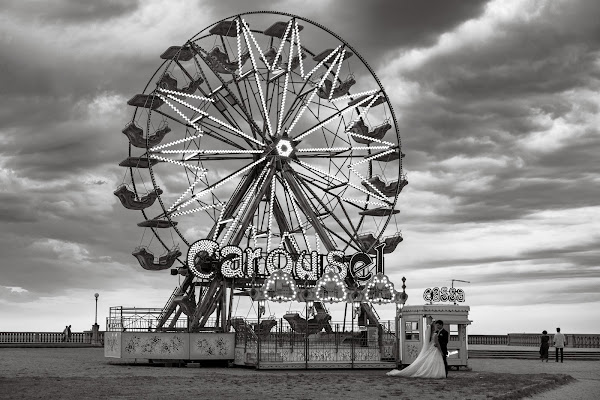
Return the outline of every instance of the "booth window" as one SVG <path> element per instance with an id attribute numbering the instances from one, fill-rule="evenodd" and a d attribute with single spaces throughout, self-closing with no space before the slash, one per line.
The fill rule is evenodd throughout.
<path id="1" fill-rule="evenodd" d="M 405 340 L 420 340 L 419 329 L 419 323 L 415 321 L 408 321 L 406 322 L 405 323 Z"/>
<path id="2" fill-rule="evenodd" d="M 449 341 L 459 341 L 459 332 L 458 325 L 456 324 L 450 324 L 449 327 Z"/>

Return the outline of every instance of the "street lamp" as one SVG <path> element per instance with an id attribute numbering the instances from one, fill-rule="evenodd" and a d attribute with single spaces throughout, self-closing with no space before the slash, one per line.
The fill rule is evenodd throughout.
<path id="1" fill-rule="evenodd" d="M 95 325 L 97 325 L 97 307 L 99 294 L 97 293 L 94 294 L 95 300 Z"/>

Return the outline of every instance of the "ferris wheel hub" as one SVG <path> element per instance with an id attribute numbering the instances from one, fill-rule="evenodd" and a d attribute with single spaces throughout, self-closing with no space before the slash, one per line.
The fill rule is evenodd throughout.
<path id="1" fill-rule="evenodd" d="M 276 149 L 279 156 L 285 157 L 289 157 L 294 150 L 294 148 L 291 141 L 284 139 L 280 139 L 276 146 Z"/>

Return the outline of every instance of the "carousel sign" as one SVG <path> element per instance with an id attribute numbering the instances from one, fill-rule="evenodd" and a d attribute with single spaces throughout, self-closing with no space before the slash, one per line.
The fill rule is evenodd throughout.
<path id="1" fill-rule="evenodd" d="M 374 256 L 361 252 L 356 252 L 346 263 L 343 251 L 337 250 L 321 255 L 315 251 L 310 252 L 302 251 L 295 261 L 289 252 L 282 248 L 274 249 L 267 254 L 261 266 L 259 262 L 263 259 L 261 248 L 247 248 L 243 250 L 237 246 L 227 246 L 220 248 L 218 243 L 212 240 L 203 239 L 197 241 L 190 246 L 187 256 L 188 268 L 194 276 L 204 279 L 210 279 L 214 277 L 220 265 L 220 273 L 227 278 L 252 278 L 260 267 L 264 275 L 269 276 L 280 270 L 290 275 L 293 279 L 304 280 L 328 279 L 328 272 L 339 274 L 339 279 L 344 280 L 349 273 L 357 282 L 365 282 L 370 280 L 375 276 L 370 270 L 378 274 L 384 272 L 384 251 L 385 243 L 378 245 Z M 327 264 L 321 273 L 319 273 L 319 261 L 321 257 L 325 257 Z M 327 282 L 332 283 L 331 276 Z"/>

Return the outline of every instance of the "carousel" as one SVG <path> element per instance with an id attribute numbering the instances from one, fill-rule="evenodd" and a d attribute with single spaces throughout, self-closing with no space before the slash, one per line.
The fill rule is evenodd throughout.
<path id="1" fill-rule="evenodd" d="M 209 26 L 179 46 L 170 46 L 160 56 L 162 62 L 143 90 L 127 102 L 133 114 L 122 130 L 128 144 L 122 184 L 113 192 L 125 208 L 140 212 L 140 242 L 132 253 L 144 270 L 168 272 L 178 283 L 162 309 L 111 307 L 105 338 L 106 357 L 193 361 L 218 359 L 259 368 L 312 368 L 395 367 L 399 356 L 396 321 L 382 322 L 376 308 L 383 305 L 403 305 L 407 298 L 404 281 L 398 291 L 385 273 L 384 259 L 403 241 L 398 225 L 398 197 L 408 182 L 402 170 L 403 154 L 396 120 L 388 95 L 366 60 L 348 43 L 324 26 L 299 16 L 275 12 L 249 12 L 221 20 Z M 266 312 L 274 305 L 288 303 L 297 308 L 278 315 Z M 343 310 L 343 317 L 333 315 L 332 309 Z"/>

